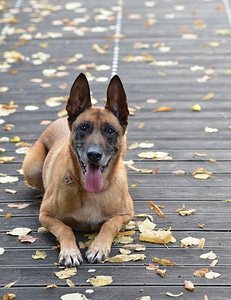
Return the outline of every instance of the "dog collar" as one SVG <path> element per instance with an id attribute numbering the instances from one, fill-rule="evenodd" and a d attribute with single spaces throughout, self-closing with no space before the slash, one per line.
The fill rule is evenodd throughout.
<path id="1" fill-rule="evenodd" d="M 65 179 L 65 184 L 70 184 L 74 183 L 74 181 L 71 175 L 70 174 L 66 174 Z"/>

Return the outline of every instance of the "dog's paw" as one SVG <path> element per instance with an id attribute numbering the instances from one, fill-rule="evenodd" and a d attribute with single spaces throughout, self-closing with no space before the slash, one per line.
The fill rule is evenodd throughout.
<path id="1" fill-rule="evenodd" d="M 59 255 L 59 264 L 62 265 L 69 267 L 78 266 L 83 262 L 83 259 L 81 254 L 78 248 L 74 249 L 69 249 L 61 250 L 60 254 Z"/>
<path id="2" fill-rule="evenodd" d="M 94 240 L 92 244 L 86 252 L 86 257 L 88 261 L 88 262 L 93 263 L 105 260 L 109 255 L 111 250 L 111 247 L 106 245 L 103 243 L 99 245 L 98 243 L 95 243 Z"/>

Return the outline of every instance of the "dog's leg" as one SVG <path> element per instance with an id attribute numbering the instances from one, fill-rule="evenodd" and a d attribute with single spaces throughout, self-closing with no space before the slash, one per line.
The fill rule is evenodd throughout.
<path id="1" fill-rule="evenodd" d="M 86 253 L 86 256 L 89 262 L 92 263 L 99 261 L 104 260 L 109 256 L 111 250 L 111 246 L 114 238 L 116 235 L 121 229 L 121 228 L 131 220 L 132 216 L 128 214 L 129 215 L 119 215 L 110 219 L 103 224 L 98 235 L 97 236 L 94 240 L 89 248 Z"/>
<path id="2" fill-rule="evenodd" d="M 48 152 L 45 146 L 40 139 L 33 145 L 33 146 L 25 157 L 22 168 L 23 168 L 24 175 L 29 184 L 42 192 L 44 189 L 42 177 L 42 174 L 44 161 Z"/>
<path id="3" fill-rule="evenodd" d="M 77 266 L 81 264 L 83 260 L 80 252 L 76 244 L 76 239 L 74 234 L 71 228 L 63 223 L 62 221 L 52 217 L 47 213 L 45 212 L 40 212 L 40 214 L 39 219 L 41 224 L 57 238 L 60 244 L 59 264 L 64 265 L 69 267 L 72 266 Z"/>

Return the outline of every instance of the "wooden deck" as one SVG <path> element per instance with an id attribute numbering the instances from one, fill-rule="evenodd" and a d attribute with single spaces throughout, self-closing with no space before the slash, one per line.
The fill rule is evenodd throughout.
<path id="1" fill-rule="evenodd" d="M 135 114 L 129 119 L 128 145 L 144 142 L 154 142 L 154 147 L 150 149 L 135 148 L 127 151 L 126 160 L 133 160 L 136 169 L 153 169 L 153 175 L 128 169 L 130 192 L 134 201 L 136 214 L 151 214 L 158 228 L 168 229 L 170 225 L 176 242 L 165 246 L 145 242 L 147 249 L 142 252 L 147 258 L 143 261 L 121 263 L 89 264 L 85 261 L 78 269 L 78 273 L 69 279 L 76 285 L 70 288 L 65 279 L 58 279 L 53 273 L 61 270 L 56 266 L 58 251 L 51 248 L 58 243 L 50 233 L 38 233 L 39 193 L 25 186 L 23 176 L 19 174 L 24 155 L 15 152 L 22 147 L 11 141 L 0 142 L 0 148 L 6 149 L 0 156 L 15 156 L 14 161 L 1 164 L 0 173 L 20 178 L 18 182 L 0 184 L 0 245 L 5 251 L 0 257 L 0 297 L 8 293 L 16 295 L 16 299 L 59 299 L 63 294 L 82 293 L 89 299 L 139 299 L 147 295 L 153 300 L 169 298 L 167 292 L 177 295 L 183 292 L 179 299 L 231 300 L 231 217 L 231 130 L 230 89 L 231 68 L 230 51 L 231 47 L 230 32 L 230 0 L 172 0 L 140 1 L 128 0 L 122 1 L 81 1 L 81 7 L 68 9 L 65 5 L 70 2 L 64 0 L 18 1 L 0 1 L 1 12 L 0 27 L 1 36 L 0 103 L 8 106 L 13 101 L 18 107 L 15 113 L 0 118 L 6 122 L 1 125 L 0 137 L 12 139 L 18 135 L 23 142 L 33 143 L 45 127 L 40 121 L 56 119 L 59 112 L 64 109 L 65 103 L 55 107 L 47 106 L 45 100 L 51 97 L 65 97 L 81 68 L 88 76 L 93 94 L 99 105 L 103 104 L 107 82 L 113 73 L 118 73 L 125 86 L 131 110 Z M 159 267 L 167 270 L 164 278 L 145 268 L 154 257 L 165 258 L 174 261 L 178 266 Z M 31 235 L 38 239 L 32 244 L 20 243 L 17 237 L 5 233 L 17 227 L 28 227 L 32 229 Z M 187 248 L 180 247 L 180 240 L 189 236 L 206 239 L 205 246 L 202 250 L 194 246 Z M 91 287 L 88 278 L 101 275 L 113 276 L 113 283 L 103 287 Z M 138 155 L 146 151 L 167 152 L 172 160 L 141 159 Z M 205 267 L 221 275 L 217 278 L 195 277 L 192 272 Z M 201 180 L 195 179 L 192 173 L 199 168 L 204 168 L 212 173 L 208 179 Z M 162 206 L 167 218 L 158 217 L 148 205 L 149 200 Z M 210 267 L 211 260 L 200 259 L 200 255 L 212 251 L 217 255 L 217 266 Z M 174 212 L 184 204 L 187 210 L 197 209 L 193 215 L 183 217 Z M 35 260 L 31 257 L 37 249 L 46 251 L 47 257 L 43 260 Z M 191 280 L 196 287 L 193 293 L 184 288 L 184 280 Z M 43 75 L 43 69 L 56 69 L 54 76 L 50 78 Z M 122 244 L 113 245 L 111 256 L 118 254 Z M 8 207 L 12 204 L 31 204 L 23 209 Z M 160 107 L 167 107 L 172 111 L 153 112 Z M 133 243 L 140 243 L 137 228 Z M 194 104 L 200 104 L 201 111 L 192 110 Z M 14 124 L 9 131 L 4 130 L 5 124 Z M 37 110 L 25 110 L 27 106 L 37 106 Z M 19 51 L 12 63 L 12 51 Z M 35 55 L 39 52 L 48 53 L 48 57 Z M 81 234 L 77 234 L 78 240 L 87 241 Z M 16 194 L 7 193 L 6 189 L 16 190 Z M 53 283 L 57 288 L 45 288 Z M 182 169 L 184 174 L 173 174 Z M 14 283 L 9 289 L 5 286 Z M 200 229 L 198 224 L 205 224 Z"/>

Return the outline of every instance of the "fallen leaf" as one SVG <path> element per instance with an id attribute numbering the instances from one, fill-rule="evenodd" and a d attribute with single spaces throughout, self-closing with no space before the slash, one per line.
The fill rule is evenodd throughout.
<path id="1" fill-rule="evenodd" d="M 171 231 L 167 230 L 168 231 L 162 230 L 155 231 L 153 230 L 146 230 L 148 231 L 141 232 L 139 239 L 141 241 L 153 243 L 160 244 L 168 244 L 172 239 L 172 235 Z"/>
<path id="2" fill-rule="evenodd" d="M 5 251 L 5 249 L 1 247 L 0 248 L 0 255 L 3 255 Z"/>
<path id="3" fill-rule="evenodd" d="M 17 204 L 12 203 L 7 205 L 7 206 L 11 208 L 16 208 L 20 210 L 21 209 L 27 208 L 27 207 L 31 205 L 29 203 Z"/>
<path id="4" fill-rule="evenodd" d="M 63 300 L 88 300 L 86 296 L 82 294 L 78 293 L 72 293 L 68 294 L 62 295 L 60 299 Z"/>
<path id="5" fill-rule="evenodd" d="M 133 238 L 132 238 L 129 236 L 116 236 L 113 241 L 113 242 L 115 245 L 119 243 L 122 244 L 129 244 L 133 242 Z"/>
<path id="6" fill-rule="evenodd" d="M 39 107 L 34 105 L 28 105 L 24 107 L 24 110 L 29 111 L 34 111 L 39 109 Z"/>
<path id="7" fill-rule="evenodd" d="M 202 76 L 204 77 L 198 78 L 197 77 L 197 82 L 202 83 L 204 83 L 210 80 L 212 78 L 210 76 L 206 75 Z"/>
<path id="8" fill-rule="evenodd" d="M 4 286 L 4 288 L 10 288 L 18 282 L 20 280 L 15 280 L 17 281 L 11 282 L 9 283 Z"/>
<path id="9" fill-rule="evenodd" d="M 139 157 L 142 158 L 148 159 L 161 160 L 169 160 L 173 158 L 171 157 L 170 157 L 168 153 L 164 152 L 154 152 L 151 151 L 147 152 L 143 152 L 138 154 Z"/>
<path id="10" fill-rule="evenodd" d="M 185 280 L 184 282 L 184 286 L 186 290 L 190 291 L 194 291 L 195 288 L 193 283 L 191 282 L 193 281 Z"/>
<path id="11" fill-rule="evenodd" d="M 206 268 L 202 268 L 193 272 L 193 275 L 197 277 L 205 277 L 205 274 L 209 272 L 210 271 Z"/>
<path id="12" fill-rule="evenodd" d="M 0 157 L 0 164 L 3 163 L 7 163 L 11 162 L 16 158 L 13 156 L 2 156 L 4 157 Z"/>
<path id="13" fill-rule="evenodd" d="M 141 244 L 127 244 L 123 246 L 123 248 L 128 249 L 133 249 L 133 250 L 138 252 L 140 251 L 144 251 L 146 250 L 146 246 Z"/>
<path id="14" fill-rule="evenodd" d="M 196 111 L 200 112 L 201 110 L 201 108 L 200 104 L 196 104 L 192 106 L 192 110 L 195 111 Z"/>
<path id="15" fill-rule="evenodd" d="M 211 47 L 219 47 L 220 46 L 220 42 L 219 42 L 213 41 L 215 42 L 210 42 L 209 45 Z"/>
<path id="16" fill-rule="evenodd" d="M 144 221 L 138 224 L 138 228 L 141 233 L 145 231 L 152 230 L 156 227 L 156 224 L 152 222 L 149 218 L 146 218 Z"/>
<path id="17" fill-rule="evenodd" d="M 200 258 L 205 259 L 211 259 L 212 260 L 216 258 L 217 256 L 213 251 L 209 251 L 211 252 L 208 252 L 204 254 L 200 255 Z"/>
<path id="18" fill-rule="evenodd" d="M 159 265 L 155 265 L 151 263 L 150 263 L 146 266 L 146 270 L 154 271 L 158 269 L 159 267 Z"/>
<path id="19" fill-rule="evenodd" d="M 205 238 L 201 238 L 199 242 L 198 247 L 199 249 L 203 249 L 205 245 L 205 240 L 206 242 Z"/>
<path id="20" fill-rule="evenodd" d="M 72 276 L 76 275 L 77 271 L 77 268 L 76 267 L 72 267 L 70 268 L 66 268 L 63 270 L 56 272 L 54 272 L 55 276 L 59 278 L 60 279 L 66 279 L 71 277 Z"/>
<path id="21" fill-rule="evenodd" d="M 16 294 L 8 293 L 6 294 L 4 294 L 2 298 L 2 300 L 11 300 L 16 298 Z"/>
<path id="22" fill-rule="evenodd" d="M 66 278 L 66 282 L 69 287 L 73 287 L 76 285 L 71 281 L 73 280 L 67 279 Z"/>
<path id="23" fill-rule="evenodd" d="M 55 284 L 49 284 L 51 285 L 47 285 L 46 288 L 47 289 L 52 289 L 57 288 L 59 287 Z"/>
<path id="24" fill-rule="evenodd" d="M 188 216 L 193 214 L 197 211 L 194 209 L 190 209 L 192 210 L 183 210 L 179 211 L 179 215 L 184 216 Z M 194 178 L 196 176 L 195 174 Z"/>
<path id="25" fill-rule="evenodd" d="M 186 172 L 183 170 L 175 170 L 177 171 L 173 171 L 172 174 L 177 175 L 184 175 Z"/>
<path id="26" fill-rule="evenodd" d="M 205 278 L 210 279 L 212 279 L 217 278 L 221 276 L 221 274 L 216 272 L 210 271 L 209 272 L 205 274 Z"/>
<path id="27" fill-rule="evenodd" d="M 31 229 L 30 228 L 22 227 L 23 228 L 18 227 L 20 228 L 15 228 L 12 230 L 7 232 L 7 234 L 14 236 L 20 236 L 27 235 L 30 231 L 31 233 Z"/>
<path id="28" fill-rule="evenodd" d="M 206 126 L 204 130 L 205 130 L 205 132 L 209 133 L 213 133 L 218 132 L 218 129 L 217 128 L 213 128 Z"/>
<path id="29" fill-rule="evenodd" d="M 156 273 L 161 277 L 164 278 L 166 274 L 166 269 L 162 270 L 160 269 L 156 269 Z"/>
<path id="30" fill-rule="evenodd" d="M 189 236 L 189 237 L 182 239 L 180 242 L 181 247 L 186 248 L 193 245 L 197 246 L 200 242 L 200 239 Z"/>
<path id="31" fill-rule="evenodd" d="M 23 236 L 19 236 L 18 239 L 21 243 L 33 243 L 38 239 L 33 237 L 34 236 L 29 235 L 25 235 Z"/>
<path id="32" fill-rule="evenodd" d="M 118 263 L 132 261 L 137 261 L 146 259 L 146 256 L 143 254 L 121 254 L 117 255 L 113 257 L 109 257 L 103 262 L 107 262 Z"/>
<path id="33" fill-rule="evenodd" d="M 203 96 L 202 99 L 203 100 L 209 100 L 213 98 L 214 97 L 214 93 L 213 92 L 209 92 L 209 93 Z"/>
<path id="34" fill-rule="evenodd" d="M 170 297 L 179 297 L 183 295 L 183 292 L 182 292 L 178 294 L 174 294 L 170 292 L 166 292 L 166 295 Z"/>
<path id="35" fill-rule="evenodd" d="M 95 287 L 105 286 L 110 284 L 114 281 L 113 280 L 112 276 L 105 276 L 101 275 L 99 276 L 95 276 L 90 279 L 90 284 Z"/>
<path id="36" fill-rule="evenodd" d="M 8 218 L 10 218 L 14 215 L 10 212 L 8 213 L 3 217 Z"/>
<path id="37" fill-rule="evenodd" d="M 198 174 L 194 175 L 194 177 L 195 179 L 204 180 L 208 179 L 211 175 L 207 174 Z"/>
<path id="38" fill-rule="evenodd" d="M 162 107 L 158 107 L 158 108 L 151 111 L 155 112 L 169 112 L 173 110 L 171 107 L 164 106 L 160 106 Z"/>
<path id="39" fill-rule="evenodd" d="M 17 191 L 15 190 L 9 189 L 5 189 L 5 192 L 13 195 L 17 193 Z M 9 206 L 9 205 L 8 204 L 8 206 Z"/>
<path id="40" fill-rule="evenodd" d="M 163 218 L 167 218 L 167 216 L 162 212 L 160 208 L 151 201 L 148 201 L 148 205 L 154 210 L 157 215 Z"/>
<path id="41" fill-rule="evenodd" d="M 42 250 L 37 250 L 35 254 L 34 255 L 33 253 L 31 257 L 36 260 L 39 259 L 43 259 L 44 260 L 47 256 L 46 252 Z"/>
<path id="42" fill-rule="evenodd" d="M 218 261 L 219 260 L 214 260 L 210 263 L 210 267 L 213 267 L 217 265 Z"/>
<path id="43" fill-rule="evenodd" d="M 47 106 L 51 107 L 55 107 L 60 105 L 67 100 L 65 99 L 67 98 L 60 96 L 62 97 L 51 97 L 47 99 L 46 100 L 45 102 Z"/>

